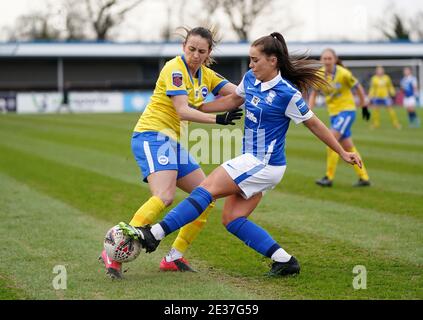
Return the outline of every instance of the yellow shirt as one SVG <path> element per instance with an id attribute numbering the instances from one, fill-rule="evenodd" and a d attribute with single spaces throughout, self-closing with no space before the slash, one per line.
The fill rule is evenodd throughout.
<path id="1" fill-rule="evenodd" d="M 197 109 L 203 102 L 209 92 L 217 95 L 220 90 L 228 81 L 218 74 L 209 68 L 203 65 L 198 71 L 197 78 L 193 78 L 186 63 L 184 56 L 178 56 L 167 62 L 161 71 L 152 96 L 146 108 L 137 123 L 134 129 L 135 132 L 155 131 L 160 131 L 175 140 L 179 140 L 182 128 L 182 130 L 186 129 L 188 121 L 181 121 L 171 100 L 171 96 L 182 95 L 188 95 L 188 104 Z"/>
<path id="2" fill-rule="evenodd" d="M 395 95 L 395 90 L 392 83 L 391 78 L 387 75 L 385 74 L 381 76 L 376 75 L 372 76 L 370 85 L 369 94 L 369 98 L 384 99 L 388 98 Z"/>
<path id="3" fill-rule="evenodd" d="M 320 73 L 331 86 L 322 88 L 321 87 L 321 92 L 325 97 L 326 102 L 328 109 L 329 115 L 332 116 L 336 115 L 343 111 L 352 111 L 356 109 L 355 101 L 351 89 L 357 85 L 358 81 L 352 74 L 349 70 L 341 66 L 336 65 L 333 74 L 325 74 L 325 70 L 323 66 L 320 70 Z"/>

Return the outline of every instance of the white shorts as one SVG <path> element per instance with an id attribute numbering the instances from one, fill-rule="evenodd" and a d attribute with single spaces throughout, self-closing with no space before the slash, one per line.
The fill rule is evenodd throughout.
<path id="1" fill-rule="evenodd" d="M 242 191 L 242 195 L 245 199 L 249 199 L 256 194 L 263 193 L 267 190 L 271 190 L 281 181 L 286 169 L 286 165 L 280 166 L 275 166 L 266 164 L 258 159 L 253 154 L 246 153 L 223 163 L 222 166 L 240 188 Z"/>
<path id="2" fill-rule="evenodd" d="M 416 98 L 413 96 L 409 96 L 411 97 L 404 97 L 403 102 L 404 107 L 415 107 L 416 105 Z"/>

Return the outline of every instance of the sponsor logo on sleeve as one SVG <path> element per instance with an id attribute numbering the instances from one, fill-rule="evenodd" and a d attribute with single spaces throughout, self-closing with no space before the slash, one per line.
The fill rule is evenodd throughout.
<path id="1" fill-rule="evenodd" d="M 296 102 L 297 107 L 301 114 L 301 115 L 305 115 L 309 110 L 307 105 L 303 99 L 301 99 L 297 101 Z"/>
<path id="2" fill-rule="evenodd" d="M 172 84 L 177 87 L 181 87 L 183 82 L 183 77 L 181 72 L 177 71 L 172 73 Z"/>

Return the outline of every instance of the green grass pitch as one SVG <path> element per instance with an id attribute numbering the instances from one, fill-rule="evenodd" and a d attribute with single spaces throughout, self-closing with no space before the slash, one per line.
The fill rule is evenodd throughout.
<path id="1" fill-rule="evenodd" d="M 139 114 L 35 115 L 0 115 L 0 299 L 283 299 L 423 299 L 423 129 L 408 129 L 405 110 L 397 109 L 404 129 L 396 131 L 390 124 L 387 114 L 382 112 L 382 129 L 372 130 L 359 116 L 353 128 L 353 137 L 367 167 L 373 184 L 371 188 L 359 189 L 351 187 L 357 178 L 352 168 L 340 161 L 333 189 L 320 189 L 313 181 L 324 176 L 326 153 L 325 147 L 302 125 L 291 124 L 286 147 L 288 166 L 282 183 L 266 194 L 251 218 L 268 230 L 283 247 L 298 258 L 302 267 L 300 276 L 282 279 L 270 279 L 263 276 L 269 267 L 269 259 L 263 258 L 227 232 L 221 223 L 220 213 L 223 201 L 219 201 L 202 233 L 187 253 L 187 257 L 199 273 L 163 273 L 157 268 L 176 235 L 169 236 L 154 254 L 141 254 L 139 259 L 125 265 L 129 269 L 123 281 L 110 281 L 97 261 L 105 231 L 121 220 L 128 221 L 136 210 L 149 196 L 148 186 L 140 182 L 140 174 L 130 149 L 131 133 Z M 56 276 L 52 269 L 58 265 L 65 266 L 67 274 L 66 290 L 54 290 L 53 283 Z M 367 289 L 355 290 L 353 267 L 363 265 L 367 272 Z M 316 110 L 319 117 L 327 123 L 328 119 L 325 110 Z M 185 196 L 182 192 L 177 192 L 175 204 Z M 208 174 L 216 165 L 203 165 Z M 217 128 L 213 126 L 192 125 L 192 128 Z"/>

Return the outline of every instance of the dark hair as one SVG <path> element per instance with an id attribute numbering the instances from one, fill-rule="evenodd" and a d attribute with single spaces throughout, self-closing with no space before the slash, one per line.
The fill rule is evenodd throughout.
<path id="1" fill-rule="evenodd" d="M 316 89 L 322 86 L 326 86 L 327 82 L 318 74 L 321 65 L 319 61 L 315 60 L 310 60 L 306 54 L 293 56 L 289 55 L 287 46 L 284 38 L 279 32 L 274 32 L 269 35 L 261 37 L 253 42 L 252 46 L 261 48 L 261 51 L 268 56 L 275 55 L 278 62 L 278 67 L 283 77 L 293 83 L 304 95 L 311 87 Z"/>
<path id="2" fill-rule="evenodd" d="M 331 54 L 335 57 L 336 63 L 336 64 L 341 66 L 344 67 L 344 66 L 341 59 L 338 57 L 334 49 L 330 48 L 327 48 L 323 50 L 322 55 L 324 52 L 328 52 L 333 53 Z"/>
<path id="3" fill-rule="evenodd" d="M 185 45 L 189 37 L 192 36 L 197 35 L 207 40 L 209 47 L 210 50 L 214 49 L 217 44 L 219 41 L 217 33 L 217 28 L 215 27 L 205 28 L 207 27 L 200 27 L 190 28 L 185 26 L 183 27 L 179 27 L 176 29 L 182 29 L 182 31 L 186 34 L 179 34 L 182 36 L 183 40 L 183 44 Z M 216 62 L 215 61 L 210 55 L 206 60 L 204 64 L 207 66 L 209 66 Z"/>

